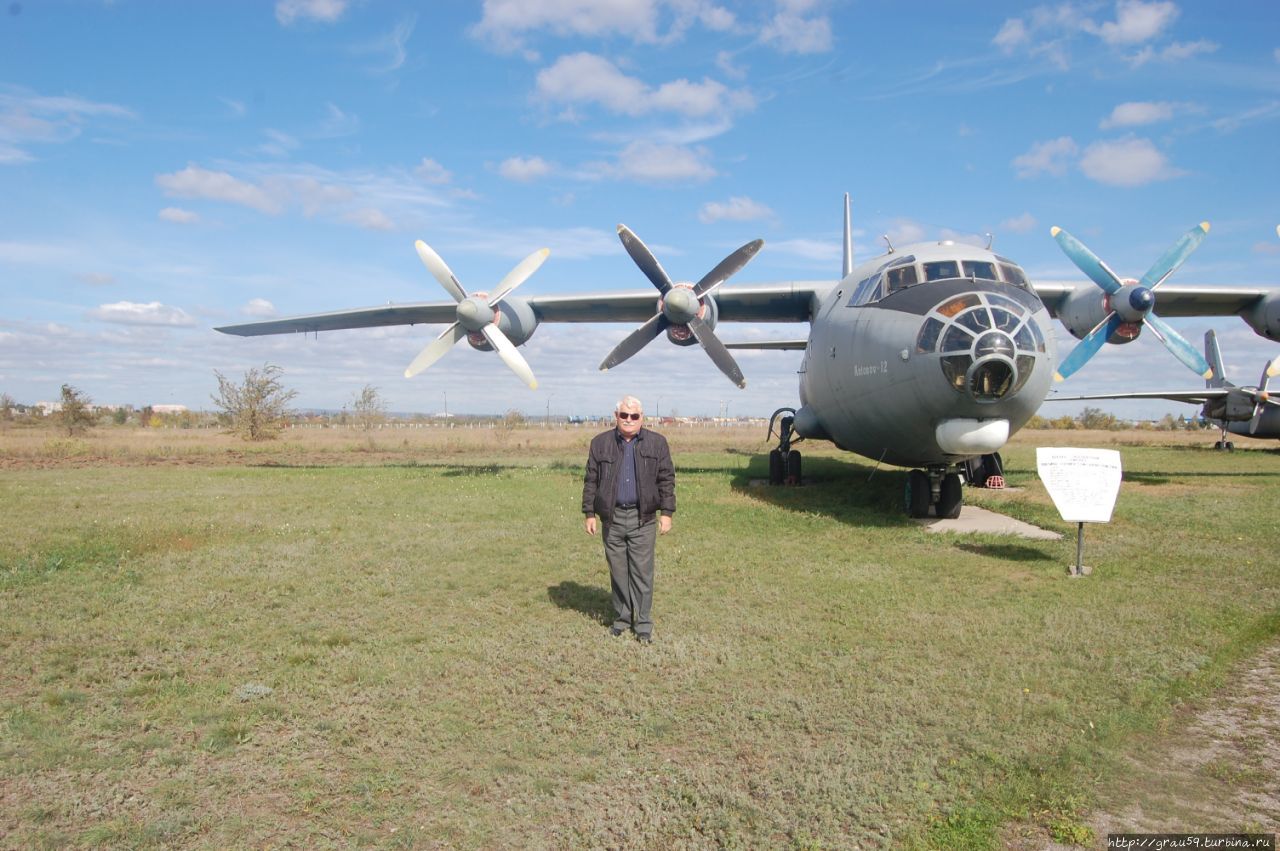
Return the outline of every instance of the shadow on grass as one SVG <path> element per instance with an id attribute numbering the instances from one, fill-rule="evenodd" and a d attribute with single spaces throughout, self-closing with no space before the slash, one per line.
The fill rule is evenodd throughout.
<path id="1" fill-rule="evenodd" d="M 906 472 L 898 469 L 885 470 L 825 457 L 804 459 L 803 484 L 799 486 L 776 486 L 768 484 L 768 455 L 760 454 L 752 457 L 746 468 L 734 473 L 731 487 L 750 498 L 802 513 L 823 515 L 845 523 L 862 526 L 899 527 L 913 524 L 902 509 Z"/>
<path id="2" fill-rule="evenodd" d="M 548 597 L 558 608 L 575 610 L 604 625 L 612 624 L 614 615 L 610 591 L 598 586 L 589 586 L 573 581 L 566 581 L 548 587 Z"/>
<path id="3" fill-rule="evenodd" d="M 1008 561 L 1055 561 L 1054 557 L 1034 547 L 1010 544 L 998 544 L 994 545 L 965 543 L 958 543 L 955 548 L 981 556 Z"/>

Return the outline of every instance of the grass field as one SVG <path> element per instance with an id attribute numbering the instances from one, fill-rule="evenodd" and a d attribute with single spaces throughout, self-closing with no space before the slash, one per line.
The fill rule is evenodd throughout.
<path id="1" fill-rule="evenodd" d="M 1023 432 L 1005 454 L 1011 492 L 968 492 L 967 500 L 1066 534 L 1062 541 L 928 534 L 900 511 L 903 471 L 873 468 L 823 446 L 806 447 L 806 487 L 766 489 L 763 432 L 670 430 L 680 500 L 674 532 L 659 542 L 654 646 L 607 637 L 608 583 L 599 541 L 582 533 L 579 497 L 588 431 L 530 429 L 507 432 L 315 433 L 255 447 L 210 434 L 106 432 L 73 441 L 35 430 L 0 432 L 0 845 L 7 847 L 791 847 L 993 847 L 1009 823 L 1038 826 L 1061 841 L 1086 841 L 1092 784 L 1183 701 L 1214 689 L 1231 665 L 1280 633 L 1280 566 L 1275 556 L 1280 456 L 1266 445 L 1224 456 L 1180 435 Z M 1126 476 L 1111 525 L 1088 527 L 1085 580 L 1065 577 L 1075 552 L 1074 527 L 1061 522 L 1034 474 L 1035 444 L 1120 447 Z M 1230 831 L 1259 825 L 1213 824 L 1186 827 Z"/>

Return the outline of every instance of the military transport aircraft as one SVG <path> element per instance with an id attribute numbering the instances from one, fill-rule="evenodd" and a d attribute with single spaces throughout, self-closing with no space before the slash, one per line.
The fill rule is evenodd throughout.
<path id="1" fill-rule="evenodd" d="M 1067 396 L 1052 395 L 1045 401 L 1076 401 L 1110 399 L 1163 399 L 1202 405 L 1201 416 L 1215 424 L 1220 429 L 1220 437 L 1213 447 L 1216 451 L 1233 451 L 1234 443 L 1226 439 L 1228 433 L 1262 439 L 1280 439 L 1280 398 L 1268 393 L 1269 380 L 1280 373 L 1280 358 L 1268 361 L 1256 386 L 1236 386 L 1225 379 L 1225 370 L 1215 332 L 1209 329 L 1204 338 L 1206 359 L 1212 367 L 1213 377 L 1207 380 L 1205 389 L 1124 392 Z"/>
<path id="2" fill-rule="evenodd" d="M 533 389 L 537 379 L 518 349 L 543 322 L 643 322 L 605 358 L 600 369 L 615 368 L 661 334 L 677 345 L 699 344 L 732 382 L 743 387 L 746 379 L 714 329 L 722 322 L 809 322 L 808 338 L 734 347 L 803 349 L 798 409 L 780 408 L 779 446 L 770 453 L 771 480 L 799 476 L 800 454 L 790 447 L 794 438 L 822 439 L 878 462 L 909 467 L 905 505 L 912 516 L 958 516 L 962 500 L 961 466 L 978 458 L 979 469 L 999 469 L 998 449 L 1037 411 L 1055 374 L 1079 368 L 1104 343 L 1130 343 L 1146 326 L 1198 374 L 1209 370 L 1197 353 L 1154 314 L 1155 292 L 1205 236 L 1207 224 L 1188 231 L 1139 282 L 1120 279 L 1084 246 L 1056 227 L 1053 235 L 1094 284 L 1031 284 L 1017 263 L 983 248 L 948 240 L 901 246 L 854 268 L 848 195 L 844 196 L 844 265 L 839 280 L 728 287 L 720 286 L 752 259 L 764 243 L 756 239 L 735 251 L 696 283 L 673 282 L 645 244 L 626 226 L 617 227 L 624 248 L 658 292 L 645 291 L 565 296 L 514 296 L 513 291 L 547 258 L 546 249 L 531 254 L 500 282 L 493 293 L 467 292 L 438 254 L 421 241 L 415 244 L 421 259 L 453 301 L 379 306 L 220 327 L 222 333 L 249 336 L 382 326 L 450 323 L 405 370 L 408 377 L 430 366 L 464 338 L 473 349 L 492 350 Z M 1163 316 L 1238 314 L 1262 336 L 1280 340 L 1280 292 L 1267 289 L 1171 286 L 1158 291 Z M 1066 360 L 1058 364 L 1050 321 L 1056 315 L 1081 342 Z"/>

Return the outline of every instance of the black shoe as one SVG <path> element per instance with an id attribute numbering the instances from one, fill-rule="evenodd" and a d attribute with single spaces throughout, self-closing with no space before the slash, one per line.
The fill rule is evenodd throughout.
<path id="1" fill-rule="evenodd" d="M 610 629 L 610 635 L 613 637 L 617 637 L 622 635 L 624 631 L 623 629 L 615 626 Z"/>
<path id="2" fill-rule="evenodd" d="M 637 634 L 637 640 L 643 645 L 652 645 L 652 638 L 651 634 Z"/>

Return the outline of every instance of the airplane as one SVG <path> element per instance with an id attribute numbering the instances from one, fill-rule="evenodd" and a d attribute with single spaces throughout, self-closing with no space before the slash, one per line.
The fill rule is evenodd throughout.
<path id="1" fill-rule="evenodd" d="M 822 440 L 875 461 L 909 468 L 903 499 L 910 516 L 958 517 L 961 507 L 963 470 L 999 471 L 999 450 L 1038 410 L 1055 375 L 1078 369 L 1105 343 L 1129 343 L 1148 327 L 1181 360 L 1202 375 L 1209 370 L 1200 355 L 1154 314 L 1157 288 L 1163 316 L 1239 314 L 1260 336 L 1280 340 L 1280 290 L 1246 287 L 1162 286 L 1206 234 L 1207 224 L 1192 229 L 1166 252 L 1140 281 L 1122 279 L 1074 238 L 1055 227 L 1053 236 L 1094 284 L 1054 283 L 1033 285 L 1016 262 L 984 248 L 949 240 L 888 247 L 887 252 L 854 267 L 849 196 L 845 194 L 842 272 L 838 280 L 722 286 L 754 257 L 764 243 L 756 239 L 733 252 L 696 283 L 673 281 L 646 245 L 625 224 L 617 227 L 622 246 L 659 294 L 649 291 L 525 297 L 512 294 L 547 257 L 545 248 L 524 259 L 489 293 L 467 292 L 442 259 L 422 241 L 415 243 L 420 259 L 453 300 L 361 308 L 219 327 L 221 333 L 250 336 L 384 326 L 449 323 L 404 372 L 409 377 L 430 366 L 464 339 L 476 350 L 493 350 L 532 389 L 538 382 L 518 350 L 542 323 L 642 321 L 604 360 L 601 370 L 614 369 L 660 335 L 679 346 L 700 345 L 728 378 L 740 387 L 746 383 L 730 348 L 803 349 L 798 408 L 780 407 L 771 418 L 779 443 L 770 453 L 770 481 L 799 480 L 801 457 L 791 444 L 802 439 Z M 725 322 L 809 322 L 806 339 L 722 344 L 714 329 Z M 1059 364 L 1050 322 L 1056 316 L 1081 343 Z"/>
<path id="2" fill-rule="evenodd" d="M 1261 439 L 1280 439 L 1280 398 L 1272 396 L 1268 391 L 1269 379 L 1280 374 L 1280 358 L 1268 361 L 1256 386 L 1237 386 L 1226 380 L 1222 357 L 1215 332 L 1211 329 L 1204 336 L 1205 355 L 1213 370 L 1213 377 L 1207 380 L 1205 390 L 1142 391 L 1066 396 L 1051 396 L 1045 401 L 1078 401 L 1108 399 L 1163 399 L 1202 405 L 1201 417 L 1214 423 L 1220 429 L 1220 437 L 1213 449 L 1220 451 L 1234 451 L 1235 445 L 1227 439 L 1227 433 Z"/>

